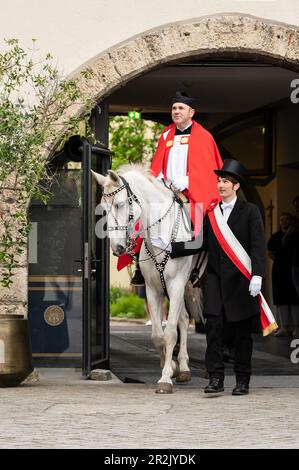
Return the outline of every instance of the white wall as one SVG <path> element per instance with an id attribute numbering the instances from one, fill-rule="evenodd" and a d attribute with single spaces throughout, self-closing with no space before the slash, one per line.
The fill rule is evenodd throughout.
<path id="1" fill-rule="evenodd" d="M 127 267 L 122 269 L 123 270 L 117 271 L 117 264 L 118 258 L 114 256 L 113 255 L 112 250 L 110 250 L 110 285 L 113 286 L 119 287 L 130 288 L 130 279 L 128 271 Z M 132 266 L 133 272 L 135 268 L 135 265 Z"/>
<path id="2" fill-rule="evenodd" d="M 170 2 L 158 0 L 11 0 L 1 0 L 0 28 L 1 34 L 0 48 L 3 42 L 3 38 L 10 38 L 15 37 L 21 40 L 23 44 L 29 45 L 32 38 L 38 39 L 38 46 L 41 51 L 52 53 L 57 61 L 59 67 L 67 75 L 103 51 L 113 46 L 145 31 L 173 22 L 185 22 L 204 16 L 222 13 L 244 13 L 279 22 L 299 25 L 299 0 L 209 0 L 174 0 Z"/>

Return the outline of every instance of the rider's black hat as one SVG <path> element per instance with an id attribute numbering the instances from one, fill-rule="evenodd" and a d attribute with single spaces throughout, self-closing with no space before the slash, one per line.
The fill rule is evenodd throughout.
<path id="1" fill-rule="evenodd" d="M 193 108 L 195 107 L 195 100 L 191 97 L 185 92 L 181 91 L 177 91 L 172 99 L 171 104 L 177 103 L 177 102 L 186 104 L 187 105 Z"/>

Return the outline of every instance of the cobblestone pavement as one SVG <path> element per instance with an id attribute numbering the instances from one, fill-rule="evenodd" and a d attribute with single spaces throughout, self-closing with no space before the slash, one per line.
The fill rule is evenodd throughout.
<path id="1" fill-rule="evenodd" d="M 253 377 L 251 391 L 248 396 L 231 396 L 231 389 L 233 385 L 232 377 L 227 379 L 225 392 L 219 396 L 209 398 L 202 392 L 207 380 L 198 379 L 198 388 L 184 389 L 184 386 L 175 386 L 173 395 L 158 395 L 154 393 L 154 388 L 143 384 L 124 384 L 114 377 L 111 381 L 101 382 L 81 379 L 81 372 L 72 369 L 39 369 L 39 381 L 24 383 L 18 387 L 0 389 L 0 448 L 53 448 L 152 449 L 253 448 L 299 448 L 299 426 L 297 417 L 298 411 L 299 377 Z"/>

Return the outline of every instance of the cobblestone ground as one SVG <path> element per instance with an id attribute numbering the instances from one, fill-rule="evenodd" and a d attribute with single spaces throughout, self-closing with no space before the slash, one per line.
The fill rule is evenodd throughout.
<path id="1" fill-rule="evenodd" d="M 245 448 L 299 448 L 298 407 L 298 388 L 265 388 L 253 386 L 249 395 L 240 397 L 231 395 L 231 387 L 227 387 L 224 393 L 216 397 L 208 398 L 203 392 L 204 382 L 196 389 L 185 389 L 177 386 L 172 395 L 156 395 L 154 389 L 141 384 L 124 384 L 115 379 L 105 382 L 88 381 L 81 379 L 80 373 L 73 372 L 71 378 L 61 371 L 59 376 L 45 376 L 41 373 L 39 382 L 33 383 L 25 383 L 15 388 L 0 388 L 0 448 L 96 448 L 109 449 L 154 448 L 158 449 Z"/>

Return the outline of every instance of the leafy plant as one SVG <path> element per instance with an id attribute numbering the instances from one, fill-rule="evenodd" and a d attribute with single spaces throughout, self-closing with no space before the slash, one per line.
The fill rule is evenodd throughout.
<path id="1" fill-rule="evenodd" d="M 151 160 L 156 148 L 159 137 L 164 126 L 158 123 L 143 120 L 142 118 L 132 118 L 125 116 L 116 116 L 111 118 L 110 119 L 110 147 L 115 155 L 112 164 L 112 168 L 115 170 L 123 164 L 130 163 L 144 163 Z"/>
<path id="2" fill-rule="evenodd" d="M 116 288 L 115 287 L 110 289 L 110 314 L 112 317 L 129 318 L 145 318 L 146 316 L 144 308 L 144 299 L 143 299 L 127 290 L 128 289 Z"/>
<path id="3" fill-rule="evenodd" d="M 9 287 L 12 281 L 12 273 L 14 268 L 18 266 L 20 255 L 24 252 L 30 228 L 27 217 L 27 210 L 30 199 L 35 198 L 47 202 L 48 195 L 40 183 L 52 177 L 47 173 L 47 160 L 51 149 L 55 148 L 61 141 L 62 132 L 65 140 L 72 134 L 77 133 L 82 118 L 70 116 L 66 117 L 72 105 L 84 104 L 86 110 L 85 121 L 87 121 L 92 105 L 91 100 L 81 92 L 77 84 L 72 80 L 63 80 L 49 53 L 43 58 L 38 58 L 34 40 L 32 49 L 27 51 L 22 47 L 17 39 L 5 40 L 4 50 L 0 54 L 0 213 L 1 217 L 0 236 L 0 264 L 2 277 L 1 282 L 4 287 Z M 83 74 L 85 79 L 89 80 L 91 73 L 86 70 Z"/>
<path id="4" fill-rule="evenodd" d="M 130 289 L 128 289 L 121 287 L 112 286 L 111 288 L 110 286 L 110 304 L 113 304 L 117 302 L 120 297 L 128 295 L 132 293 Z"/>

